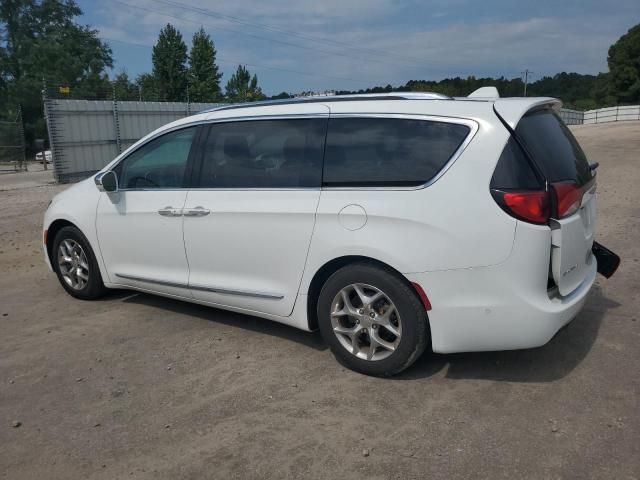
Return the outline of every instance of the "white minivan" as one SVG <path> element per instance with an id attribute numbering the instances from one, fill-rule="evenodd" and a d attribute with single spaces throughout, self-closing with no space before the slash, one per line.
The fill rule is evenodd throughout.
<path id="1" fill-rule="evenodd" d="M 440 353 L 528 348 L 543 345 L 581 310 L 598 270 L 608 277 L 617 269 L 619 257 L 593 241 L 596 206 L 596 171 L 556 112 L 561 102 L 551 98 L 500 98 L 491 86 L 464 98 L 412 93 L 320 97 L 227 106 L 184 118 L 154 131 L 126 150 L 96 175 L 55 196 L 44 218 L 44 254 L 67 292 L 80 299 L 95 299 L 111 288 L 133 289 L 262 317 L 306 330 L 318 329 L 337 358 L 348 367 L 370 375 L 393 375 L 410 366 L 427 347 Z"/>

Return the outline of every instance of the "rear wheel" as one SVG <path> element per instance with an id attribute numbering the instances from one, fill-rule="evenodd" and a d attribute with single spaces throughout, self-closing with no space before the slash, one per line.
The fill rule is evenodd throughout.
<path id="1" fill-rule="evenodd" d="M 61 229 L 55 236 L 51 258 L 53 267 L 63 288 L 71 295 L 79 299 L 90 300 L 103 296 L 107 290 L 103 283 L 94 253 L 84 235 L 76 227 L 68 226 Z"/>
<path id="2" fill-rule="evenodd" d="M 410 366 L 425 350 L 428 340 L 428 325 L 426 313 L 416 294 L 399 275 L 370 263 L 358 263 L 343 267 L 332 275 L 322 288 L 318 301 L 318 321 L 321 334 L 338 360 L 349 368 L 368 375 L 385 376 L 396 374 Z"/>

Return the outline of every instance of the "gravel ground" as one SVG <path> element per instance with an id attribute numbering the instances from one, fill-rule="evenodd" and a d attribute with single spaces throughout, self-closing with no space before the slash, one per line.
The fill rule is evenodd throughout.
<path id="1" fill-rule="evenodd" d="M 48 184 L 50 173 L 0 175 L 0 324 L 0 478 L 20 479 L 117 478 L 350 478 L 387 479 L 467 477 L 518 478 L 640 478 L 640 347 L 640 270 L 640 188 L 640 121 L 573 128 L 591 161 L 600 161 L 598 240 L 622 256 L 620 271 L 608 282 L 600 277 L 583 312 L 545 347 L 528 351 L 425 356 L 401 377 L 380 380 L 353 373 L 339 366 L 318 336 L 262 320 L 132 292 L 116 292 L 98 302 L 82 302 L 68 297 L 44 265 L 40 247 L 42 213 L 51 197 L 65 187 Z"/>

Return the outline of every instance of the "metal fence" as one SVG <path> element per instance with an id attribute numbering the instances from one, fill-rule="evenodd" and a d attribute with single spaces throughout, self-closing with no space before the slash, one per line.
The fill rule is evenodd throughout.
<path id="1" fill-rule="evenodd" d="M 52 152 L 55 179 L 62 183 L 72 182 L 86 177 L 99 170 L 132 144 L 150 132 L 167 123 L 209 108 L 212 108 L 220 104 L 164 102 L 114 101 L 94 100 L 72 100 L 45 98 L 44 102 L 50 148 Z"/>
<path id="2" fill-rule="evenodd" d="M 0 120 L 0 171 L 17 171 L 26 170 L 25 144 L 22 118 L 20 109 L 18 109 L 14 119 L 4 119 Z"/>

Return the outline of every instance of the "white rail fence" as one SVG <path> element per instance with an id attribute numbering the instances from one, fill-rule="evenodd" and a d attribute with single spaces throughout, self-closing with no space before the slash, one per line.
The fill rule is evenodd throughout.
<path id="1" fill-rule="evenodd" d="M 625 106 L 609 107 L 591 110 L 582 111 L 567 109 L 561 109 L 560 116 L 567 125 L 588 124 L 605 123 L 619 121 L 640 120 L 640 105 L 634 105 L 630 106 Z"/>

